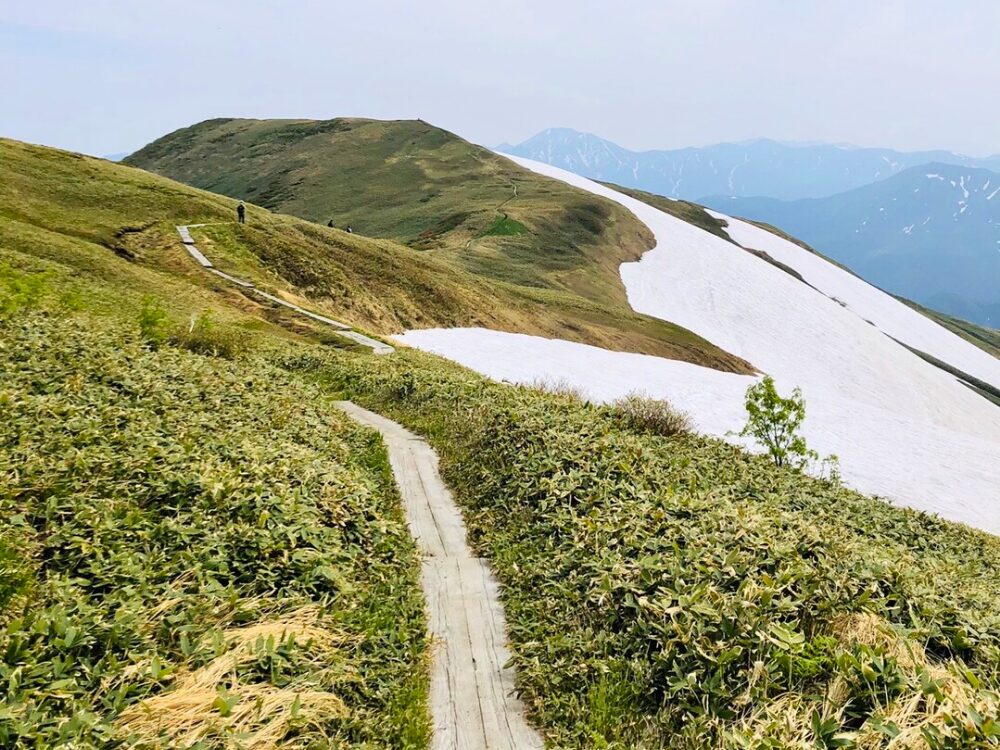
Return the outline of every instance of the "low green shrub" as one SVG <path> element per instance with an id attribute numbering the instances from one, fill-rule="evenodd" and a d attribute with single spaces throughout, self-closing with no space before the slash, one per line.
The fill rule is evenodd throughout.
<path id="1" fill-rule="evenodd" d="M 425 624 L 414 548 L 401 512 L 386 457 L 377 437 L 350 422 L 306 379 L 255 356 L 236 361 L 194 355 L 183 347 L 152 348 L 129 327 L 107 318 L 57 317 L 42 310 L 0 320 L 0 572 L 0 748 L 229 747 L 254 744 L 257 731 L 270 731 L 282 747 L 422 748 L 427 737 Z M 235 737 L 226 722 L 248 720 L 248 733 Z M 264 702 L 281 710 L 258 713 Z"/>
<path id="2" fill-rule="evenodd" d="M 172 322 L 168 314 L 159 301 L 152 297 L 145 297 L 137 319 L 140 337 L 150 347 L 156 349 L 166 344 L 170 344 L 201 355 L 233 359 L 249 350 L 249 341 L 246 331 L 229 327 L 221 328 L 216 325 L 207 311 L 191 316 L 187 325 L 178 325 Z"/>
<path id="3" fill-rule="evenodd" d="M 35 307 L 48 291 L 47 274 L 43 273 L 31 273 L 15 268 L 6 262 L 0 265 L 0 318 L 11 316 L 22 309 Z"/>
<path id="4" fill-rule="evenodd" d="M 686 413 L 676 409 L 666 400 L 653 398 L 639 392 L 633 392 L 615 401 L 609 408 L 609 414 L 625 428 L 667 437 L 692 432 L 693 428 L 690 416 Z"/>
<path id="5" fill-rule="evenodd" d="M 196 315 L 192 315 L 187 326 L 175 328 L 169 339 L 172 344 L 198 354 L 233 359 L 247 351 L 248 341 L 245 332 L 230 328 L 221 328 L 216 325 L 207 311 Z"/>
<path id="6" fill-rule="evenodd" d="M 165 344 L 170 336 L 170 321 L 168 315 L 162 306 L 155 298 L 148 296 L 143 299 L 138 318 L 140 336 L 146 343 L 155 348 Z"/>
<path id="7" fill-rule="evenodd" d="M 751 437 L 766 450 L 767 454 L 778 467 L 786 466 L 802 470 L 819 458 L 817 453 L 809 449 L 800 431 L 805 418 L 805 402 L 800 389 L 796 388 L 787 399 L 778 394 L 773 378 L 767 374 L 758 382 L 749 386 L 746 392 L 745 405 L 749 420 L 738 435 L 745 437 Z"/>

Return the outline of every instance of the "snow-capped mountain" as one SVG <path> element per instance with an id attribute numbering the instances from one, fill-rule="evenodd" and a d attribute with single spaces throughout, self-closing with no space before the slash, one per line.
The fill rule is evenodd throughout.
<path id="1" fill-rule="evenodd" d="M 565 128 L 551 128 L 517 145 L 503 144 L 496 149 L 505 153 L 547 163 L 590 178 L 636 188 L 671 197 L 695 200 L 706 195 L 763 196 L 789 200 L 830 195 L 881 180 L 920 164 L 936 162 L 1000 170 L 1000 155 L 979 159 L 943 151 L 909 152 L 825 144 L 786 144 L 766 139 L 675 150 L 631 151 L 597 136 Z"/>
<path id="2" fill-rule="evenodd" d="M 985 325 L 1000 327 L 1000 173 L 940 163 L 911 168 L 883 181 L 824 198 L 789 201 L 760 198 L 706 198 L 699 201 L 725 213 L 770 223 L 805 241 L 823 253 L 844 264 L 875 285 L 941 311 Z"/>

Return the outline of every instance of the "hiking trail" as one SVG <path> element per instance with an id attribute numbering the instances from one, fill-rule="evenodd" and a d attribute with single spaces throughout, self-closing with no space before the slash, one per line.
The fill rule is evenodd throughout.
<path id="1" fill-rule="evenodd" d="M 430 706 L 433 728 L 431 750 L 542 750 L 542 739 L 527 723 L 521 703 L 514 693 L 514 670 L 506 664 L 509 660 L 504 613 L 498 597 L 498 586 L 485 559 L 473 556 L 467 544 L 465 526 L 457 506 L 439 474 L 437 456 L 425 441 L 392 421 L 347 401 L 337 405 L 355 420 L 382 433 L 409 526 L 421 554 L 421 583 L 427 603 L 432 653 Z"/>
<path id="2" fill-rule="evenodd" d="M 207 226 L 207 224 L 189 224 L 176 227 L 185 248 L 195 261 L 207 271 L 260 296 L 272 302 L 292 310 L 299 314 L 335 328 L 340 336 L 350 339 L 370 348 L 374 354 L 388 354 L 395 351 L 394 347 L 353 330 L 349 325 L 303 308 L 257 288 L 252 282 L 235 277 L 220 270 L 198 249 L 189 231 L 192 228 Z"/>

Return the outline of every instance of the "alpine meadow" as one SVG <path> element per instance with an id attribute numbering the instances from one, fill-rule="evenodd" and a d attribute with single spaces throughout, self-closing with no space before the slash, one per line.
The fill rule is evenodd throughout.
<path id="1" fill-rule="evenodd" d="M 995 318 L 1000 160 L 993 131 L 1000 60 L 992 43 L 1000 12 L 981 0 L 956 8 L 915 1 L 792 8 L 775 0 L 680 7 L 643 1 L 614 8 L 574 4 L 275 4 L 69 5 L 0 10 L 10 89 L 0 142 L 0 749 L 41 750 L 992 750 L 1000 749 L 1000 335 Z M 976 98 L 975 117 L 944 117 Z"/>

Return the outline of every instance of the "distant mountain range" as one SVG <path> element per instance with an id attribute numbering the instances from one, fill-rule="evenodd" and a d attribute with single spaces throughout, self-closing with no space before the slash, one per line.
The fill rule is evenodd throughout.
<path id="1" fill-rule="evenodd" d="M 634 152 L 599 137 L 569 129 L 549 129 L 518 145 L 502 144 L 497 150 L 549 163 L 590 178 L 703 204 L 729 214 L 769 223 L 805 241 L 879 287 L 945 313 L 988 326 L 1000 326 L 1000 155 L 978 159 L 942 151 L 907 152 L 826 144 L 786 144 L 767 139 L 676 150 Z"/>
<path id="2" fill-rule="evenodd" d="M 933 162 L 1000 171 L 1000 155 L 984 158 L 974 158 L 943 151 L 909 152 L 826 144 L 810 145 L 786 144 L 767 139 L 674 150 L 632 151 L 597 136 L 565 128 L 551 128 L 517 145 L 502 144 L 496 148 L 502 152 L 546 162 L 587 177 L 629 186 L 670 197 L 694 200 L 707 195 L 762 196 L 788 200 L 828 196 L 890 177 L 912 167 Z"/>
<path id="3" fill-rule="evenodd" d="M 982 324 L 1000 328 L 1000 173 L 934 162 L 909 169 L 887 179 L 825 198 L 784 201 L 767 198 L 715 197 L 699 201 L 723 212 L 772 224 L 801 239 L 854 270 L 869 282 L 938 310 Z"/>

